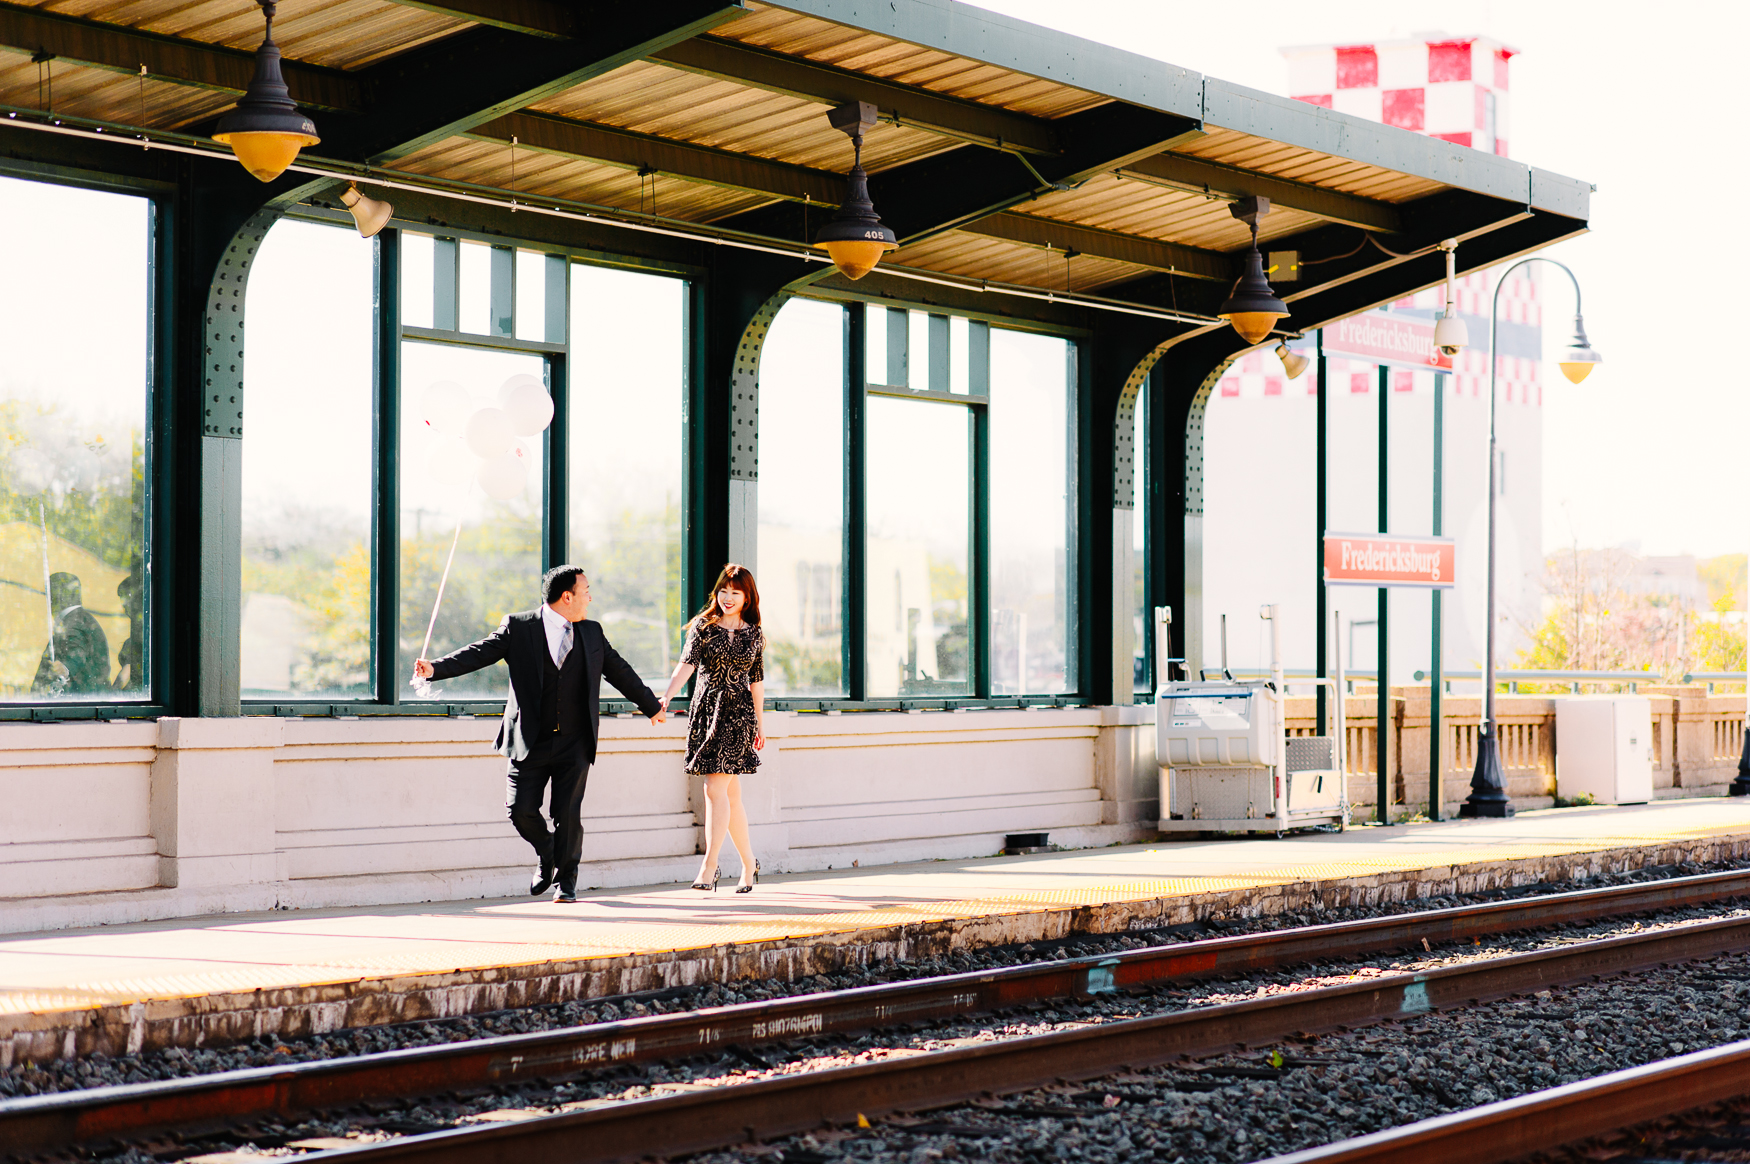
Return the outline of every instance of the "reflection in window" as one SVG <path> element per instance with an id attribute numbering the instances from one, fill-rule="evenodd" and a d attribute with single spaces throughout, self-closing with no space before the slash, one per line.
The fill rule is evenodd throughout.
<path id="1" fill-rule="evenodd" d="M 0 700 L 22 702 L 139 698 L 147 694 L 147 587 L 145 424 L 148 391 L 150 206 L 143 198 L 0 177 L 0 221 L 11 225 L 4 238 L 9 278 L 0 282 L 0 540 Z"/>
<path id="2" fill-rule="evenodd" d="M 968 694 L 968 579 L 971 415 L 967 407 L 871 396 L 867 404 L 867 689 L 870 697 Z"/>
<path id="3" fill-rule="evenodd" d="M 283 219 L 269 231 L 251 271 L 246 306 L 249 341 L 243 469 L 241 687 L 244 698 L 292 695 L 367 699 L 372 693 L 370 622 L 371 603 L 374 247 L 347 229 Z"/>
<path id="4" fill-rule="evenodd" d="M 836 696 L 844 694 L 842 621 L 843 577 L 845 310 L 839 305 L 794 298 L 781 309 L 766 341 L 760 366 L 761 440 L 758 553 L 763 625 L 766 633 L 765 688 L 770 696 Z"/>
<path id="5" fill-rule="evenodd" d="M 545 362 L 541 357 L 453 345 L 405 341 L 402 346 L 400 617 L 398 680 L 404 690 L 424 640 L 445 563 L 454 544 L 454 560 L 426 657 L 437 658 L 490 633 L 507 613 L 532 609 L 539 604 L 544 466 L 542 438 L 518 437 L 511 451 L 527 465 L 521 491 L 503 502 L 488 498 L 475 476 L 481 463 L 451 425 L 436 433 L 424 418 L 433 384 L 458 384 L 466 400 L 449 414 L 464 419 L 478 409 L 499 404 L 499 387 L 513 375 L 526 374 L 545 382 Z M 440 699 L 502 699 L 507 685 L 501 664 L 437 684 L 432 697 Z"/>
<path id="6" fill-rule="evenodd" d="M 1069 478 L 1069 383 L 1074 349 L 1066 340 L 992 328 L 991 333 L 991 475 L 989 489 L 991 521 L 991 674 L 993 695 L 1068 692 L 1073 671 L 1068 654 L 1068 606 L 1072 566 L 1069 554 L 1073 516 Z"/>
<path id="7" fill-rule="evenodd" d="M 682 591 L 682 478 L 686 283 L 680 279 L 573 264 L 571 270 L 571 349 L 569 445 L 569 544 L 571 560 L 586 569 L 594 598 L 590 618 L 600 621 L 609 641 L 650 686 L 661 688 L 677 657 L 689 596 Z"/>

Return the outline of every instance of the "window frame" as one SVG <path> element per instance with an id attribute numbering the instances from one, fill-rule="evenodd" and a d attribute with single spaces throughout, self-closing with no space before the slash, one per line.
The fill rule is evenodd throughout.
<path id="1" fill-rule="evenodd" d="M 990 651 L 991 482 L 989 336 L 983 342 L 983 368 L 970 359 L 968 392 L 960 393 L 869 383 L 867 362 L 868 310 L 918 311 L 939 318 L 959 317 L 989 329 L 1012 330 L 1064 339 L 1073 349 L 1065 371 L 1068 445 L 1080 448 L 1082 377 L 1069 371 L 1083 367 L 1087 329 L 1055 326 L 909 300 L 813 288 L 799 297 L 836 304 L 845 309 L 844 348 L 846 472 L 844 490 L 844 582 L 840 596 L 845 697 L 767 698 L 768 707 L 777 711 L 926 710 L 1086 706 L 1085 654 L 1077 650 L 1080 614 L 1070 602 L 1071 625 L 1066 628 L 1066 646 L 1075 660 L 1071 689 L 1063 693 L 993 696 Z M 968 541 L 968 669 L 971 691 L 964 695 L 870 699 L 867 694 L 867 401 L 871 396 L 966 408 L 971 415 Z M 1073 542 L 1067 547 L 1069 563 L 1080 574 L 1081 548 Z M 1078 488 L 1074 461 L 1065 466 L 1071 490 Z M 901 328 L 905 343 L 889 347 L 905 347 L 909 366 L 909 328 Z"/>
<path id="2" fill-rule="evenodd" d="M 541 570 L 566 560 L 569 525 L 568 431 L 571 341 L 571 265 L 578 263 L 680 279 L 689 318 L 703 273 L 696 268 L 503 235 L 395 219 L 375 236 L 373 449 L 371 655 L 373 694 L 349 700 L 244 699 L 242 713 L 290 718 L 313 717 L 434 716 L 463 718 L 502 715 L 505 699 L 406 700 L 395 663 L 399 632 L 399 561 L 400 434 L 405 398 L 401 377 L 401 345 L 406 342 L 433 343 L 543 357 L 555 411 L 543 435 Z M 455 327 L 421 327 L 402 323 L 402 240 L 405 233 L 428 235 L 441 242 L 478 242 L 510 254 L 509 279 L 492 279 L 489 320 L 502 319 L 501 308 L 509 306 L 510 335 L 460 331 L 459 286 L 452 289 Z M 563 267 L 560 319 L 564 340 L 522 340 L 515 336 L 516 252 L 521 249 L 542 255 L 548 263 L 546 312 L 551 336 L 555 268 Z M 348 213 L 300 205 L 285 218 L 354 228 Z M 628 700 L 603 699 L 602 714 L 621 714 L 636 711 Z M 691 476 L 692 424 L 682 432 L 684 476 Z M 692 392 L 697 357 L 688 337 L 685 392 Z M 436 312 L 443 289 L 433 277 L 434 325 L 446 321 Z M 692 574 L 683 551 L 683 587 Z M 685 708 L 689 700 L 678 697 L 670 707 Z M 683 416 L 695 415 L 689 401 Z"/>
<path id="3" fill-rule="evenodd" d="M 142 541 L 149 584 L 143 616 L 148 654 L 145 691 L 136 698 L 96 701 L 0 702 L 0 722 L 105 721 L 160 718 L 172 714 L 170 703 L 174 587 L 175 531 L 172 458 L 160 454 L 171 445 L 172 381 L 175 346 L 172 313 L 162 307 L 174 300 L 173 217 L 178 188 L 171 182 L 0 157 L 0 177 L 143 198 L 147 205 L 147 294 L 145 404 L 142 429 L 144 478 L 147 490 Z"/>

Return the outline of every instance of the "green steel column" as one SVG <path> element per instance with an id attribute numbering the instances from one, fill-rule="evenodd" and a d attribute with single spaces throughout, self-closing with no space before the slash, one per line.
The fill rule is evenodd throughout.
<path id="1" fill-rule="evenodd" d="M 1442 697 L 1443 591 L 1435 588 L 1431 594 L 1430 730 L 1429 771 L 1429 818 L 1437 821 L 1442 819 L 1442 753 L 1443 719 Z M 1436 373 L 1434 381 L 1432 472 L 1432 534 L 1437 537 L 1443 534 L 1443 406 L 1446 375 Z"/>
<path id="2" fill-rule="evenodd" d="M 1322 332 L 1321 328 L 1316 334 L 1316 353 L 1314 370 L 1316 393 L 1315 486 L 1315 675 L 1320 678 L 1327 677 L 1329 654 L 1329 592 L 1324 580 L 1324 558 L 1323 541 L 1328 521 L 1328 446 L 1329 390 Z M 1328 710 L 1326 687 L 1320 685 L 1315 688 L 1315 731 L 1322 734 L 1326 729 Z"/>
<path id="3" fill-rule="evenodd" d="M 569 386 L 571 369 L 568 333 L 569 315 L 569 258 L 564 255 L 547 255 L 544 259 L 544 308 L 543 337 L 546 342 L 567 344 L 565 353 L 549 353 L 546 360 L 547 386 L 554 405 L 554 415 L 543 435 L 545 468 L 543 518 L 544 569 L 570 561 L 569 546 Z M 682 350 L 687 351 L 687 308 L 683 308 Z"/>
<path id="4" fill-rule="evenodd" d="M 865 700 L 867 691 L 865 655 L 866 610 L 865 560 L 866 483 L 865 478 L 866 442 L 866 311 L 872 310 L 857 302 L 845 307 L 844 376 L 845 508 L 844 512 L 842 652 L 845 695 L 852 700 Z"/>
<path id="5" fill-rule="evenodd" d="M 1377 765 L 1377 816 L 1381 824 L 1390 824 L 1391 782 L 1394 757 L 1390 730 L 1389 627 L 1390 589 L 1381 586 L 1377 599 L 1376 759 Z M 1378 411 L 1377 453 L 1378 525 L 1380 534 L 1389 533 L 1389 410 L 1390 370 L 1382 364 L 1377 373 Z"/>
<path id="6" fill-rule="evenodd" d="M 988 406 L 969 408 L 971 475 L 968 592 L 968 661 L 970 694 L 985 699 L 993 693 L 990 651 L 990 419 Z M 989 400 L 989 323 L 970 321 L 968 328 L 969 394 Z M 942 381 L 931 380 L 931 388 L 947 386 L 947 345 L 942 346 Z M 931 375 L 936 375 L 936 354 L 932 330 Z"/>
<path id="7" fill-rule="evenodd" d="M 375 377 L 373 435 L 374 506 L 373 547 L 372 675 L 377 702 L 394 705 L 400 701 L 399 644 L 400 597 L 399 592 L 399 461 L 401 330 L 400 277 L 401 231 L 391 227 L 374 236 L 376 309 L 373 365 Z"/>

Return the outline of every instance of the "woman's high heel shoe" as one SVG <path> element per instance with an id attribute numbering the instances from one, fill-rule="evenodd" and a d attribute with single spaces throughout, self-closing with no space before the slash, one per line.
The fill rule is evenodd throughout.
<path id="1" fill-rule="evenodd" d="M 716 892 L 717 884 L 721 877 L 721 871 L 720 867 L 714 871 L 712 880 L 708 884 L 703 882 L 695 882 L 690 887 L 695 890 Z"/>
<path id="2" fill-rule="evenodd" d="M 754 884 L 759 883 L 761 869 L 759 861 L 756 859 L 753 870 L 753 884 L 744 885 L 738 886 L 735 892 L 739 894 L 751 892 Z"/>

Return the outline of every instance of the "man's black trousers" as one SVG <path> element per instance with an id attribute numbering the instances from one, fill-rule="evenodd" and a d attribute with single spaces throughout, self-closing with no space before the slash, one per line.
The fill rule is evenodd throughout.
<path id="1" fill-rule="evenodd" d="M 507 777 L 506 807 L 512 823 L 541 859 L 553 859 L 557 866 L 557 881 L 562 888 L 574 891 L 583 838 L 581 808 L 589 769 L 581 733 L 551 733 L 534 744 L 527 759 L 510 761 Z M 553 825 L 551 832 L 542 816 L 543 795 L 547 793 L 548 813 Z"/>

